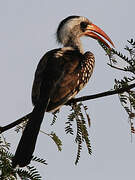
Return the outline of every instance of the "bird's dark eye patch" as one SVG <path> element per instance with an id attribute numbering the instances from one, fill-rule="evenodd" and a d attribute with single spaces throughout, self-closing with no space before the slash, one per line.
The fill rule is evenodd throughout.
<path id="1" fill-rule="evenodd" d="M 88 23 L 86 22 L 81 22 L 80 24 L 80 28 L 83 30 L 85 30 L 86 26 L 87 28 Z"/>

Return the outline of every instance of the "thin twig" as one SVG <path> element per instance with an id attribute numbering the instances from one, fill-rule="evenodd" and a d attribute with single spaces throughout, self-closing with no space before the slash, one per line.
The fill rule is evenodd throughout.
<path id="1" fill-rule="evenodd" d="M 51 137 L 51 134 L 49 134 L 41 130 L 40 131 L 40 132 L 50 137 Z"/>
<path id="2" fill-rule="evenodd" d="M 114 65 L 107 63 L 109 66 L 115 69 L 123 71 L 128 71 L 128 70 L 114 66 Z"/>

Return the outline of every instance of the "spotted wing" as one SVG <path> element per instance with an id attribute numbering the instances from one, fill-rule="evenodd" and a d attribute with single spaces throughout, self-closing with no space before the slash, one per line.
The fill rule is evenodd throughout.
<path id="1" fill-rule="evenodd" d="M 94 62 L 93 54 L 89 52 L 88 52 L 83 55 L 78 51 L 76 50 L 71 50 L 63 51 L 63 49 L 59 49 L 48 52 L 43 58 L 42 58 L 37 68 L 33 85 L 32 94 L 32 100 L 34 105 L 39 100 L 40 90 L 41 87 L 44 79 L 44 83 L 50 79 L 55 81 L 57 78 L 57 74 L 62 72 L 64 70 L 65 74 L 61 80 L 61 81 L 55 90 L 51 98 L 48 106 L 47 111 L 54 111 L 60 108 L 60 106 L 64 104 L 70 99 L 74 97 L 85 85 L 88 81 L 92 73 Z M 45 92 L 44 96 L 46 94 L 46 90 L 45 88 Z"/>

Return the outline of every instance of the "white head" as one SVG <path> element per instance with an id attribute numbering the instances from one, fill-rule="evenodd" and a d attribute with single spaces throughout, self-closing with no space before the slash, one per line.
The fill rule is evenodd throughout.
<path id="1" fill-rule="evenodd" d="M 113 45 L 112 41 L 111 40 L 104 31 L 102 31 L 99 27 L 95 25 L 89 20 L 85 17 L 79 16 L 70 16 L 61 21 L 59 25 L 56 33 L 57 37 L 57 41 L 65 46 L 69 46 L 80 49 L 81 47 L 80 37 L 83 36 L 89 36 L 97 40 L 99 40 L 103 42 L 105 44 L 110 48 L 110 46 L 97 34 L 99 34 L 105 38 L 107 40 Z"/>

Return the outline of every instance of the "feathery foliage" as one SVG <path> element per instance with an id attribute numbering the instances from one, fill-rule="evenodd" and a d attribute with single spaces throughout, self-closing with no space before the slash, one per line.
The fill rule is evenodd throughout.
<path id="1" fill-rule="evenodd" d="M 8 143 L 7 142 L 4 136 L 1 133 L 0 138 L 0 179 L 3 180 L 17 180 L 19 177 L 23 180 L 41 180 L 41 177 L 37 169 L 33 166 L 26 166 L 26 169 L 19 168 L 13 169 L 12 166 L 12 159 L 14 155 L 9 151 L 10 149 L 10 144 Z M 32 160 L 46 165 L 47 164 L 45 160 L 43 159 L 38 158 L 34 156 Z"/>
<path id="2" fill-rule="evenodd" d="M 127 52 L 128 52 L 129 56 L 123 55 L 124 54 L 113 49 L 108 49 L 103 43 L 99 42 L 99 43 L 103 48 L 107 54 L 110 60 L 110 62 L 109 66 L 120 71 L 124 71 L 125 73 L 124 77 L 120 80 L 115 79 L 114 82 L 115 82 L 114 87 L 114 89 L 118 89 L 124 87 L 126 87 L 132 83 L 135 83 L 135 42 L 132 38 L 131 40 L 128 40 L 129 45 L 124 48 Z M 119 98 L 122 106 L 125 110 L 127 112 L 130 125 L 131 132 L 131 136 L 133 133 L 135 134 L 134 120 L 135 116 L 135 90 L 133 89 L 117 95 Z M 123 67 L 121 67 L 117 66 L 117 63 L 120 62 L 123 64 Z M 116 60 L 118 56 L 119 59 L 120 57 L 120 60 Z"/>
<path id="3" fill-rule="evenodd" d="M 48 136 L 53 140 L 57 147 L 60 152 L 62 149 L 62 142 L 58 136 L 57 137 L 56 133 L 52 132 L 49 134 L 41 130 L 39 131 Z"/>
<path id="4" fill-rule="evenodd" d="M 53 117 L 53 119 L 51 123 L 51 126 L 54 125 L 58 117 L 57 118 L 57 114 L 61 111 L 58 110 L 52 113 Z"/>
<path id="5" fill-rule="evenodd" d="M 92 152 L 90 142 L 89 135 L 87 129 L 86 118 L 88 121 L 88 126 L 90 126 L 90 118 L 87 112 L 87 106 L 85 106 L 81 103 L 75 104 L 73 104 L 72 107 L 71 112 L 68 116 L 68 121 L 66 123 L 67 126 L 65 127 L 65 131 L 68 135 L 68 133 L 72 135 L 74 134 L 73 127 L 72 127 L 74 120 L 76 123 L 76 128 L 77 126 L 75 141 L 77 143 L 78 147 L 77 152 L 77 156 L 75 162 L 76 165 L 79 161 L 82 148 L 82 145 L 84 141 L 85 143 L 89 154 L 93 153 Z M 82 109 L 83 107 L 83 111 Z"/>

